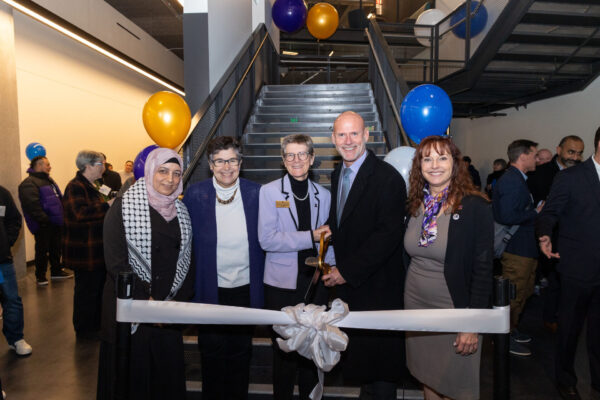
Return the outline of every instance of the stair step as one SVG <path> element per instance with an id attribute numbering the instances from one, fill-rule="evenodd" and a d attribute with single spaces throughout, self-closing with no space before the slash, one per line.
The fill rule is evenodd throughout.
<path id="1" fill-rule="evenodd" d="M 345 98 L 335 97 L 307 97 L 285 98 L 262 98 L 256 102 L 259 105 L 298 105 L 305 104 L 303 105 L 313 104 L 311 105 L 319 104 L 348 105 L 349 109 L 354 104 L 374 104 L 374 100 L 371 96 L 363 95 L 364 96 L 343 97 Z"/>
<path id="2" fill-rule="evenodd" d="M 333 128 L 333 119 L 329 122 L 304 122 L 300 123 L 280 122 L 256 123 L 252 122 L 248 123 L 246 130 L 247 133 L 262 132 L 286 132 L 291 133 L 295 132 L 300 133 L 307 133 L 328 131 L 331 132 Z M 375 128 L 374 130 L 379 129 L 379 123 L 375 120 L 366 120 L 364 125 L 368 127 L 371 126 Z"/>
<path id="3" fill-rule="evenodd" d="M 318 114 L 325 113 L 340 113 L 348 110 L 348 105 L 332 104 L 328 104 L 316 106 L 316 105 L 297 105 L 275 105 L 267 106 L 263 105 L 257 107 L 256 112 L 259 114 L 265 114 L 302 113 Z M 364 112 L 376 112 L 375 104 L 356 104 L 352 106 L 352 111 L 359 113 Z"/>
<path id="4" fill-rule="evenodd" d="M 303 98 L 307 98 L 340 97 L 352 97 L 356 96 L 365 97 L 370 97 L 370 91 L 364 90 L 333 90 L 311 91 L 299 91 L 292 90 L 288 91 L 268 91 L 264 92 L 264 99 L 281 98 L 294 98 L 298 97 Z"/>
<path id="5" fill-rule="evenodd" d="M 295 123 L 295 124 L 307 122 L 320 122 L 333 124 L 333 123 L 340 113 L 293 113 L 271 114 L 265 114 L 259 113 L 252 116 L 249 123 L 270 123 L 274 122 L 287 123 Z M 367 112 L 359 112 L 365 121 L 376 122 L 376 114 L 372 111 Z"/>
<path id="6" fill-rule="evenodd" d="M 360 392 L 360 387 L 345 387 L 329 386 L 325 385 L 324 390 L 324 399 L 328 400 L 357 399 Z M 249 386 L 249 399 L 255 400 L 264 399 L 272 399 L 273 393 L 273 389 L 272 384 L 257 384 L 251 383 Z M 198 381 L 187 381 L 186 384 L 188 395 L 187 400 L 201 400 L 202 382 Z M 396 400 L 419 400 L 423 399 L 423 391 L 412 389 L 407 390 L 398 388 Z M 294 396 L 297 397 L 299 395 L 298 386 L 294 386 Z M 194 397 L 194 393 L 198 393 L 198 397 Z"/>
<path id="7" fill-rule="evenodd" d="M 288 91 L 292 90 L 299 91 L 317 91 L 340 90 L 370 90 L 371 88 L 369 83 L 349 83 L 345 84 L 311 84 L 281 85 L 268 85 L 265 87 L 265 91 L 273 92 L 278 91 Z"/>
<path id="8" fill-rule="evenodd" d="M 279 141 L 272 143 L 252 143 L 243 145 L 243 150 L 244 158 L 256 155 L 271 155 L 278 156 L 281 160 L 281 147 Z M 314 150 L 317 157 L 326 155 L 337 154 L 337 151 L 328 137 L 328 141 L 321 143 L 313 143 Z M 372 150 L 377 153 L 381 153 L 386 151 L 386 144 L 382 141 L 373 141 L 367 143 L 367 148 Z"/>
<path id="9" fill-rule="evenodd" d="M 331 138 L 332 132 L 327 130 L 323 131 L 314 131 L 310 132 L 306 131 L 296 130 L 297 131 L 281 132 L 247 132 L 243 137 L 244 146 L 251 144 L 257 145 L 261 144 L 272 143 L 280 145 L 282 138 L 290 134 L 298 133 L 307 134 L 310 136 L 314 143 L 331 143 Z M 377 141 L 379 142 L 383 141 L 383 132 L 374 130 L 369 132 L 369 142 L 373 142 Z"/>

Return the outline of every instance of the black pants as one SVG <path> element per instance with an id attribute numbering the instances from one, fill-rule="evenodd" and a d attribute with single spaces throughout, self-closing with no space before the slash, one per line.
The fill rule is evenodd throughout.
<path id="1" fill-rule="evenodd" d="M 101 312 L 103 289 L 106 276 L 106 272 L 105 268 L 100 268 L 92 271 L 80 270 L 75 270 L 74 304 L 73 307 L 73 324 L 77 334 L 81 334 L 100 331 L 101 321 Z"/>
<path id="2" fill-rule="evenodd" d="M 298 377 L 299 396 L 300 400 L 308 399 L 311 392 L 318 381 L 317 368 L 313 362 L 295 352 L 287 353 L 281 350 L 276 342 L 277 335 L 274 331 L 272 335 L 273 347 L 273 391 L 275 400 L 291 400 L 293 396 L 294 385 Z M 267 309 L 280 310 L 285 306 L 296 305 L 304 301 L 304 296 L 314 268 L 310 269 L 301 267 L 297 283 L 297 289 L 293 290 L 283 289 L 265 285 L 265 304 Z M 314 297 L 313 304 L 327 304 L 328 294 L 321 281 Z"/>
<path id="3" fill-rule="evenodd" d="M 561 289 L 559 275 L 554 265 L 549 267 L 546 276 L 549 285 L 544 289 L 543 294 L 544 305 L 543 308 L 543 321 L 545 322 L 552 323 L 557 322 L 557 317 L 559 305 Z"/>
<path id="4" fill-rule="evenodd" d="M 397 396 L 397 382 L 376 381 L 376 382 L 361 385 L 359 400 L 396 400 Z"/>
<path id="5" fill-rule="evenodd" d="M 51 274 L 57 274 L 61 268 L 60 262 L 61 254 L 61 228 L 50 224 L 49 226 L 40 228 L 34 235 L 35 241 L 35 268 L 36 278 L 41 280 L 46 278 L 46 274 L 48 262 L 50 260 L 51 270 Z"/>
<path id="6" fill-rule="evenodd" d="M 590 367 L 591 383 L 596 390 L 600 390 L 600 285 L 589 287 L 585 287 L 574 281 L 561 277 L 561 292 L 558 319 L 558 338 L 556 362 L 556 375 L 558 383 L 567 386 L 576 386 L 577 380 L 574 368 L 574 362 L 578 339 L 584 323 L 587 317 L 587 347 Z"/>
<path id="7" fill-rule="evenodd" d="M 198 343 L 201 354 L 202 376 L 202 400 L 232 400 L 247 399 L 248 395 L 250 362 L 252 351 L 252 337 L 254 330 L 254 326 L 226 325 L 206 325 L 199 326 L 198 337 Z M 218 288 L 219 304 L 244 307 L 250 307 L 250 300 L 249 285 L 236 288 Z"/>

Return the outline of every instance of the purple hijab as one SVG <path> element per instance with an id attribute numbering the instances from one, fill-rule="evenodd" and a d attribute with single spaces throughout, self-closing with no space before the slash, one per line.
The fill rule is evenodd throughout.
<path id="1" fill-rule="evenodd" d="M 181 179 L 175 191 L 171 195 L 166 196 L 157 192 L 153 186 L 153 178 L 158 168 L 172 158 L 176 158 L 183 171 L 183 163 L 181 158 L 174 150 L 166 148 L 157 148 L 148 154 L 145 164 L 144 178 L 146 185 L 149 205 L 159 212 L 163 217 L 168 222 L 175 218 L 177 213 L 175 201 L 183 191 L 183 183 Z"/>

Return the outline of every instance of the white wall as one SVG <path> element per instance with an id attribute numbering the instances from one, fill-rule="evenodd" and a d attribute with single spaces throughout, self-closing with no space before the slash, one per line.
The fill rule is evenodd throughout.
<path id="1" fill-rule="evenodd" d="M 144 129 L 141 116 L 144 103 L 151 94 L 162 89 L 162 87 L 119 65 L 33 20 L 15 12 L 14 23 L 20 139 L 21 155 L 29 142 L 40 142 L 46 149 L 52 168 L 51 174 L 63 190 L 76 171 L 75 158 L 78 151 L 88 149 L 104 152 L 117 171 L 127 159 L 133 159 L 142 148 L 152 143 Z M 34 248 L 32 236 L 27 232 L 26 244 L 27 260 L 33 260 Z M 19 170 L 24 180 L 29 161 L 23 155 Z"/>
<path id="2" fill-rule="evenodd" d="M 600 79 L 597 79 L 583 91 L 532 103 L 525 108 L 504 110 L 508 115 L 504 117 L 488 117 L 471 120 L 467 119 L 456 119 L 451 122 L 451 133 L 455 142 L 464 154 L 471 157 L 474 165 L 480 172 L 482 180 L 490 173 L 493 160 L 497 158 L 507 159 L 506 150 L 509 143 L 518 139 L 528 139 L 539 143 L 538 149 L 547 148 L 554 152 L 561 138 L 572 134 L 580 136 L 584 141 L 585 145 L 584 158 L 588 158 L 593 152 L 593 137 L 600 124 L 599 102 L 600 94 Z"/>
<path id="3" fill-rule="evenodd" d="M 209 62 L 209 92 L 212 91 L 242 47 L 249 38 L 252 31 L 252 1 L 246 0 L 242 1 L 238 0 L 209 0 L 208 7 Z"/>
<path id="4" fill-rule="evenodd" d="M 144 31 L 125 17 L 103 0 L 34 0 L 35 2 L 81 29 L 169 79 L 182 86 L 184 85 L 183 68 L 183 61 Z M 120 24 L 139 37 L 137 39 L 116 24 Z"/>

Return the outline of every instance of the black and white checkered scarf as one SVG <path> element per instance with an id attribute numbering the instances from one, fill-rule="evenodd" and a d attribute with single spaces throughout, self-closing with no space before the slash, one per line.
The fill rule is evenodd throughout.
<path id="1" fill-rule="evenodd" d="M 144 179 L 140 179 L 125 192 L 123 197 L 122 210 L 126 241 L 127 241 L 129 263 L 136 275 L 142 280 L 150 284 L 152 280 L 151 265 L 151 232 L 150 207 L 148 202 L 146 184 Z M 189 269 L 191 258 L 191 250 L 192 236 L 191 221 L 186 207 L 177 199 L 175 202 L 181 234 L 181 241 L 175 276 L 169 294 L 165 300 L 169 300 L 173 298 L 181 287 Z"/>

